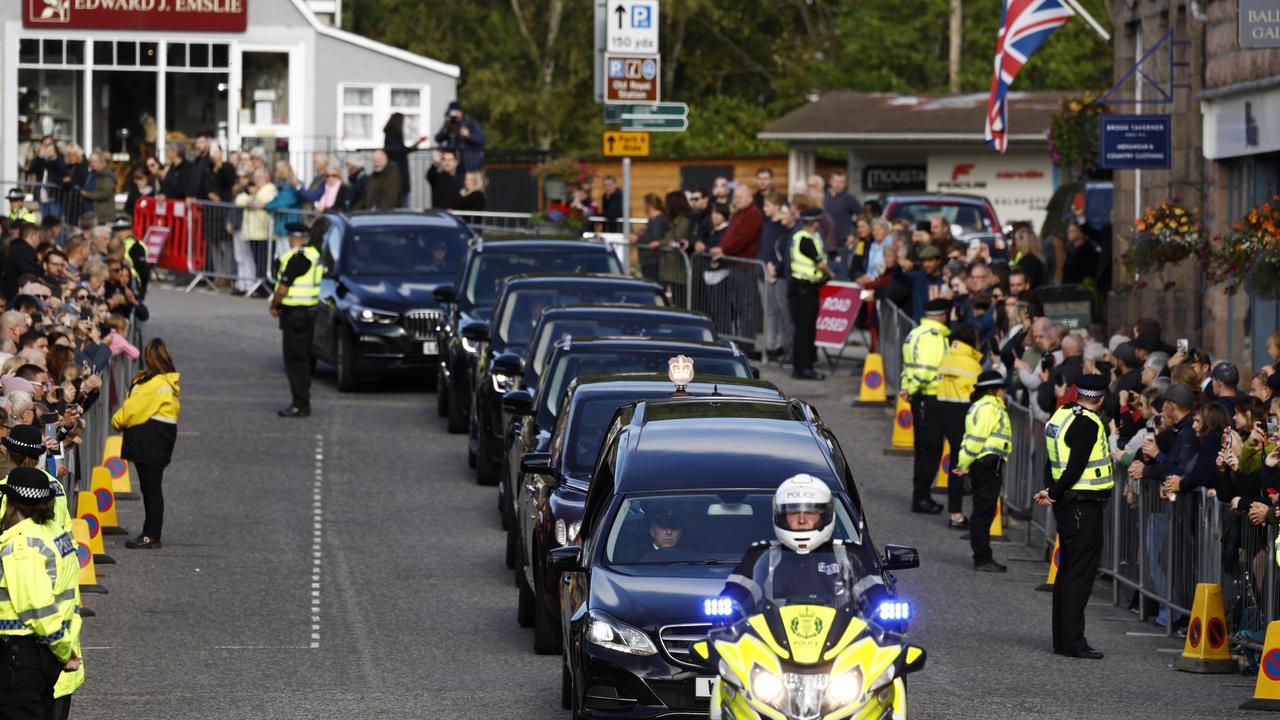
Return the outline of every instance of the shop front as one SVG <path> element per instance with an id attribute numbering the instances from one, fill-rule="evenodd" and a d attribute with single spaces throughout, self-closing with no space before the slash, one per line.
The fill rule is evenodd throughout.
<path id="1" fill-rule="evenodd" d="M 0 121 L 0 180 L 15 179 L 44 135 L 52 135 L 62 147 L 73 144 L 107 153 L 121 181 L 148 157 L 163 157 L 163 142 L 210 132 L 231 148 L 262 145 L 275 154 L 288 153 L 297 163 L 303 154 L 321 150 L 355 150 L 382 146 L 381 127 L 392 111 L 405 112 L 411 127 L 426 127 L 456 95 L 457 67 L 395 49 L 322 23 L 303 0 L 144 0 L 126 4 L 99 0 L 12 0 L 0 4 L 0 91 L 6 96 Z"/>

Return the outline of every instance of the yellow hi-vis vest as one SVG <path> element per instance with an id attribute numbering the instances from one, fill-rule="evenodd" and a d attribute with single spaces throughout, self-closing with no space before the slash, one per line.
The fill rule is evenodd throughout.
<path id="1" fill-rule="evenodd" d="M 293 248 L 281 256 L 277 273 L 277 278 L 282 277 L 289 262 L 295 254 L 301 253 L 311 262 L 311 266 L 307 272 L 295 279 L 294 283 L 290 285 L 285 296 L 281 301 L 281 305 L 296 307 L 311 307 L 318 304 L 319 293 L 323 270 L 320 263 L 320 253 L 310 246 L 303 246 L 299 248 Z"/>
<path id="2" fill-rule="evenodd" d="M 939 366 L 939 386 L 936 394 L 939 401 L 968 404 L 978 377 L 981 372 L 981 353 L 966 343 L 954 340 Z"/>
<path id="3" fill-rule="evenodd" d="M 25 518 L 0 536 L 0 635 L 33 636 L 47 645 L 59 661 L 65 662 L 73 651 L 79 654 L 80 625 L 79 565 L 76 544 L 71 534 L 51 521 L 42 525 Z M 64 690 L 73 681 L 70 677 L 66 686 L 60 679 L 59 684 Z M 78 671 L 82 682 L 84 673 Z"/>
<path id="4" fill-rule="evenodd" d="M 55 494 L 54 503 L 54 523 L 65 531 L 70 532 L 72 519 L 69 512 L 68 501 L 62 483 L 42 467 L 37 467 L 47 478 Z M 0 494 L 0 519 L 7 511 L 7 496 Z M 7 484 L 8 476 L 0 477 L 0 485 Z"/>
<path id="5" fill-rule="evenodd" d="M 140 276 L 136 267 L 132 260 L 133 257 L 132 252 L 133 248 L 139 244 L 137 240 L 130 234 L 124 241 L 125 256 L 129 259 L 130 263 L 129 265 L 131 273 L 134 279 L 140 281 Z"/>
<path id="6" fill-rule="evenodd" d="M 1078 491 L 1106 491 L 1114 487 L 1113 463 L 1109 450 L 1108 436 L 1103 424 L 1095 413 L 1079 405 L 1058 407 L 1045 426 L 1046 445 L 1052 479 L 1057 482 L 1068 465 L 1070 450 L 1065 441 L 1067 429 L 1081 417 L 1087 417 L 1095 423 L 1097 428 L 1097 439 L 1092 447 L 1088 461 L 1080 478 L 1070 489 Z"/>
<path id="7" fill-rule="evenodd" d="M 815 262 L 801 252 L 801 247 L 805 239 L 811 239 L 820 253 L 822 245 L 819 236 L 806 230 L 799 230 L 793 234 L 790 252 L 790 271 L 793 279 L 814 283 L 819 283 L 825 278 L 825 274 Z"/>
<path id="8" fill-rule="evenodd" d="M 23 220 L 23 221 L 34 224 L 37 222 L 35 213 L 25 207 L 19 207 L 10 209 L 8 216 L 11 221 Z"/>
<path id="9" fill-rule="evenodd" d="M 1010 419 L 1003 400 L 995 395 L 985 395 L 972 404 L 966 415 L 964 434 L 958 456 L 958 467 L 965 470 L 975 461 L 983 456 L 994 455 L 1003 460 L 1007 460 L 1011 452 L 1012 440 Z"/>
<path id="10" fill-rule="evenodd" d="M 926 318 L 908 334 L 903 347 L 902 389 L 913 395 L 937 395 L 939 386 L 939 366 L 946 352 L 946 339 L 950 331 L 944 324 Z"/>

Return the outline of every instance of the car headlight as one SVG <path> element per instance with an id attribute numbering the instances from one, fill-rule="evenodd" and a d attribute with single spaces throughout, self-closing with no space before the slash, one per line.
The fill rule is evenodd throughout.
<path id="1" fill-rule="evenodd" d="M 511 389 L 515 379 L 514 377 L 503 373 L 492 372 L 490 376 L 492 386 L 495 392 L 501 394 L 506 392 Z"/>
<path id="2" fill-rule="evenodd" d="M 598 610 L 592 610 L 589 615 L 587 634 L 588 641 L 597 646 L 628 654 L 645 656 L 654 655 L 658 652 L 647 634 L 639 629 L 621 622 Z"/>
<path id="3" fill-rule="evenodd" d="M 860 669 L 854 668 L 845 672 L 831 675 L 827 688 L 827 694 L 829 705 L 835 708 L 843 707 L 854 703 L 861 699 L 863 694 L 863 677 Z"/>
<path id="4" fill-rule="evenodd" d="M 567 524 L 563 519 L 557 519 L 554 528 L 555 537 L 558 544 L 564 546 L 576 541 L 581 523 L 576 521 Z"/>
<path id="5" fill-rule="evenodd" d="M 384 311 L 358 306 L 352 306 L 348 311 L 352 320 L 363 323 L 387 325 L 396 323 L 400 316 L 396 313 Z"/>
<path id="6" fill-rule="evenodd" d="M 775 674 L 758 667 L 752 672 L 751 683 L 751 693 L 754 698 L 771 706 L 778 707 L 785 693 L 785 687 L 781 678 Z"/>

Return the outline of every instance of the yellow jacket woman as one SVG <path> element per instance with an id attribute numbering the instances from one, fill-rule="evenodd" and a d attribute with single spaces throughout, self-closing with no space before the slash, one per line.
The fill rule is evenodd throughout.
<path id="1" fill-rule="evenodd" d="M 161 486 L 164 468 L 170 463 L 177 436 L 177 425 L 180 408 L 179 376 L 163 340 L 156 338 L 148 343 L 143 354 L 145 369 L 134 378 L 126 400 L 112 418 L 112 427 L 123 432 L 122 457 L 134 464 L 143 497 L 145 516 L 142 534 L 126 543 L 128 549 L 159 549 L 164 510 Z"/>

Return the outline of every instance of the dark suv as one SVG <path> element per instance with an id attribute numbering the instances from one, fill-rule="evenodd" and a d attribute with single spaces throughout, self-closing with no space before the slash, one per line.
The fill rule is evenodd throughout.
<path id="1" fill-rule="evenodd" d="M 440 343 L 444 356 L 439 366 L 437 407 L 440 415 L 448 418 L 448 431 L 456 433 L 467 431 L 476 359 L 482 349 L 488 322 L 505 280 L 512 275 L 547 272 L 593 273 L 622 273 L 622 266 L 617 256 L 605 243 L 577 240 L 510 239 L 499 241 L 480 241 L 474 245 L 454 285 L 437 286 L 433 296 L 446 307 L 446 317 Z"/>
<path id="2" fill-rule="evenodd" d="M 339 391 L 354 390 L 363 375 L 402 369 L 420 371 L 434 385 L 440 350 L 439 332 L 444 316 L 432 293 L 440 285 L 449 283 L 462 265 L 474 234 L 465 224 L 444 212 L 409 213 L 396 212 L 343 215 L 324 214 L 312 225 L 310 243 L 320 251 L 325 273 L 321 283 L 313 345 L 315 357 L 335 366 Z"/>

